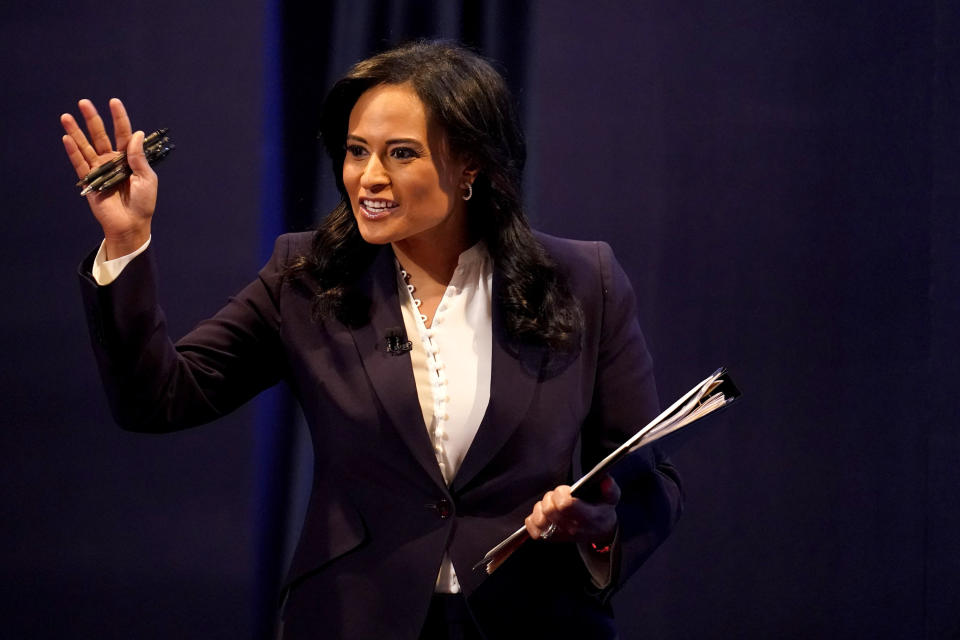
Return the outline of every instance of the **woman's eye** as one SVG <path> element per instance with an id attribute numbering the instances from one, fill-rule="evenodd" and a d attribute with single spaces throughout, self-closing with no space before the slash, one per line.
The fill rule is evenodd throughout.
<path id="1" fill-rule="evenodd" d="M 362 157 L 366 152 L 362 146 L 358 145 L 346 145 L 346 153 L 352 157 L 357 158 Z"/>
<path id="2" fill-rule="evenodd" d="M 419 154 L 413 149 L 408 147 L 397 147 L 392 150 L 391 154 L 394 158 L 402 160 L 412 159 L 418 157 Z"/>

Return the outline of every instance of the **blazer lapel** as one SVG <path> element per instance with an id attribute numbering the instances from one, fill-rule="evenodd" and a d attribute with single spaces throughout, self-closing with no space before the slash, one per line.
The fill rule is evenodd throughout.
<path id="1" fill-rule="evenodd" d="M 359 284 L 371 301 L 369 322 L 359 327 L 352 327 L 350 330 L 365 370 L 381 403 L 400 435 L 418 462 L 439 486 L 446 487 L 430 442 L 419 402 L 409 355 L 395 356 L 386 352 L 385 337 L 389 329 L 404 326 L 400 308 L 393 252 L 386 246 L 378 254 L 373 264 Z"/>
<path id="2" fill-rule="evenodd" d="M 490 397 L 487 409 L 472 443 L 452 483 L 452 492 L 460 492 L 486 466 L 505 444 L 527 413 L 540 376 L 545 354 L 545 348 L 523 344 L 508 335 L 503 323 L 502 314 L 495 301 L 501 285 L 496 271 L 494 275 L 492 329 L 493 336 L 491 370 Z"/>

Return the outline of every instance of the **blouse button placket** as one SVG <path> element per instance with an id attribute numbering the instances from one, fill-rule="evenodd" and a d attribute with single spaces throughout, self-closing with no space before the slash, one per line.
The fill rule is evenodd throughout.
<path id="1" fill-rule="evenodd" d="M 438 356 L 438 349 L 434 339 L 436 332 L 432 326 L 442 323 L 444 313 L 448 307 L 447 302 L 442 302 L 434 316 L 431 327 L 426 327 L 427 315 L 420 313 L 419 316 L 423 324 L 422 341 L 428 360 L 428 366 L 434 389 L 435 400 L 434 407 L 434 427 L 432 435 L 434 450 L 441 472 L 446 472 L 445 453 L 443 442 L 447 435 L 445 427 L 450 418 L 446 408 L 449 402 L 448 386 L 445 372 L 446 366 Z M 417 311 L 422 307 L 422 300 L 415 296 L 416 287 L 410 282 L 410 275 L 402 268 L 400 272 Z M 448 287 L 449 292 L 453 287 Z"/>

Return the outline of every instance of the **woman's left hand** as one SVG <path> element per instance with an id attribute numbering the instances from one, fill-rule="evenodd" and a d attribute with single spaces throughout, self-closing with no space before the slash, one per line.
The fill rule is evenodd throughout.
<path id="1" fill-rule="evenodd" d="M 612 477 L 606 476 L 600 483 L 600 501 L 593 503 L 573 497 L 569 486 L 562 485 L 547 493 L 534 507 L 531 513 L 525 520 L 525 526 L 528 533 L 533 539 L 540 539 L 544 532 L 549 532 L 551 525 L 555 523 L 556 527 L 547 537 L 551 541 L 570 541 L 603 545 L 610 543 L 615 536 L 617 521 L 615 507 L 619 501 L 621 493 L 619 487 Z"/>

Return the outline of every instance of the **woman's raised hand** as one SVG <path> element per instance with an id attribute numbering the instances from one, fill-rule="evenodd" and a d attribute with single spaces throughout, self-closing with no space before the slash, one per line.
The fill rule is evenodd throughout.
<path id="1" fill-rule="evenodd" d="M 113 159 L 119 151 L 125 150 L 132 175 L 117 187 L 105 193 L 92 192 L 86 196 L 91 210 L 103 229 L 107 259 L 119 258 L 135 251 L 148 239 L 157 196 L 157 176 L 146 159 L 143 148 L 144 135 L 142 131 L 132 132 L 129 118 L 121 101 L 115 98 L 109 101 L 116 146 L 112 145 L 104 127 L 104 123 L 91 101 L 83 99 L 77 104 L 86 124 L 89 140 L 71 114 L 64 113 L 60 119 L 66 133 L 62 139 L 67 155 L 79 178 L 83 178 L 89 171 Z"/>

